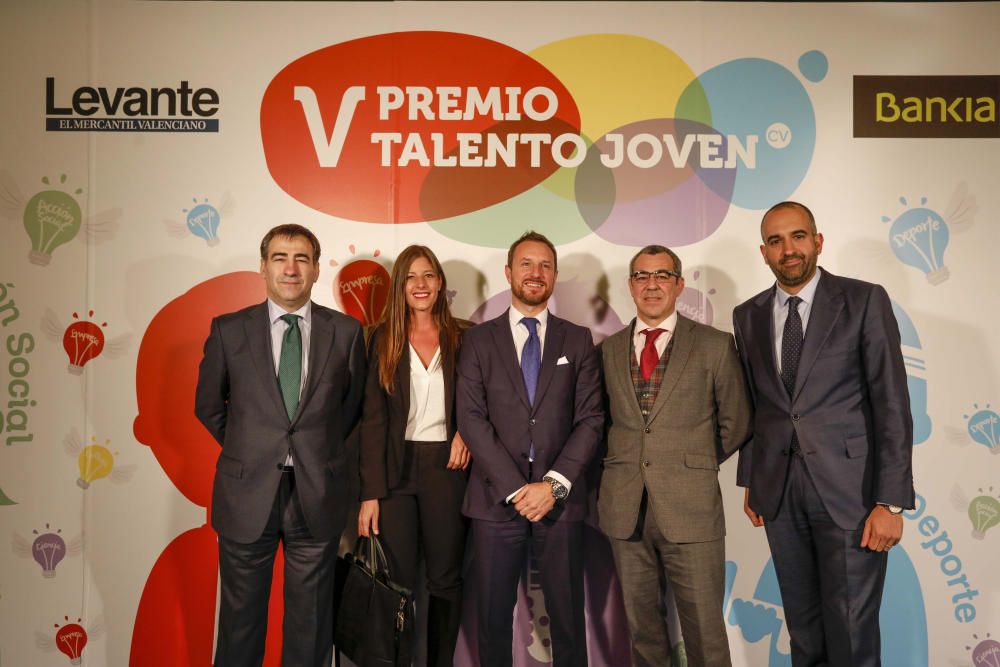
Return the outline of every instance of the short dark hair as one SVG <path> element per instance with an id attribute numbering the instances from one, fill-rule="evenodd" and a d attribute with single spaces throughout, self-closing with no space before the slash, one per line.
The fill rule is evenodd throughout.
<path id="1" fill-rule="evenodd" d="M 768 215 L 777 210 L 790 209 L 797 209 L 805 213 L 808 219 L 813 234 L 818 233 L 815 218 L 813 214 L 809 208 L 803 204 L 795 201 L 787 200 L 778 203 L 769 208 L 762 217 L 761 222 L 761 236 L 763 240 L 763 225 Z"/>
<path id="2" fill-rule="evenodd" d="M 553 254 L 553 268 L 557 269 L 558 261 L 557 253 L 555 247 L 547 237 L 540 233 L 529 230 L 512 243 L 508 250 L 507 261 L 507 266 L 510 267 L 512 266 L 515 249 L 522 243 L 531 241 L 541 243 L 547 246 Z"/>
<path id="3" fill-rule="evenodd" d="M 682 275 L 682 264 L 680 259 L 673 251 L 666 247 L 661 245 L 647 245 L 636 253 L 631 259 L 629 265 L 629 277 L 633 273 L 635 261 L 642 255 L 651 255 L 666 254 L 672 259 L 674 266 L 674 270 L 678 275 Z"/>
<path id="4" fill-rule="evenodd" d="M 313 250 L 313 259 L 314 263 L 318 263 L 321 251 L 320 244 L 316 236 L 306 227 L 296 224 L 283 224 L 272 228 L 266 233 L 261 242 L 260 247 L 260 256 L 262 260 L 267 260 L 267 251 L 270 241 L 277 236 L 289 238 L 302 237 L 309 241 Z"/>

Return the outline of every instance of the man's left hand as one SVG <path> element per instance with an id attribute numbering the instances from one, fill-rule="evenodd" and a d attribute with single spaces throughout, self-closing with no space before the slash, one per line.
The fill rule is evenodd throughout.
<path id="1" fill-rule="evenodd" d="M 521 515 L 533 522 L 537 522 L 547 514 L 555 506 L 555 500 L 550 483 L 542 481 L 525 485 L 512 500 L 514 506 Z"/>
<path id="2" fill-rule="evenodd" d="M 860 546 L 876 552 L 886 552 L 901 540 L 903 528 L 903 520 L 901 515 L 892 515 L 885 506 L 876 505 L 866 520 Z"/>

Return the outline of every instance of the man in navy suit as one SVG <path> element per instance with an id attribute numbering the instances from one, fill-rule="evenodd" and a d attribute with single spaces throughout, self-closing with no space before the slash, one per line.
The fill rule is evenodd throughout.
<path id="1" fill-rule="evenodd" d="M 471 518 L 474 551 L 472 579 L 476 588 L 478 607 L 478 651 L 481 666 L 511 666 L 512 625 L 519 578 L 529 549 L 537 559 L 551 634 L 554 666 L 586 667 L 587 659 L 584 608 L 582 522 L 587 512 L 586 472 L 601 440 L 604 421 L 599 363 L 590 331 L 549 314 L 547 307 L 557 276 L 556 250 L 544 235 L 527 232 L 510 247 L 505 272 L 512 294 L 512 307 L 500 316 L 466 332 L 458 366 L 457 397 L 459 430 L 472 454 L 472 468 L 462 511 Z"/>
<path id="2" fill-rule="evenodd" d="M 755 404 L 753 439 L 740 451 L 737 484 L 747 487 L 744 510 L 755 527 L 764 524 L 778 580 L 791 640 L 792 665 L 833 665 L 871 666 L 880 664 L 879 611 L 889 551 L 902 537 L 902 509 L 914 507 L 912 472 L 912 420 L 898 328 L 887 292 L 879 285 L 836 276 L 816 266 L 824 242 L 809 208 L 792 201 L 774 205 L 762 218 L 760 252 L 777 279 L 775 285 L 737 307 L 734 312 L 735 336 Z"/>
<path id="3" fill-rule="evenodd" d="M 363 333 L 358 321 L 312 302 L 309 294 L 319 275 L 320 244 L 310 230 L 298 225 L 281 225 L 267 232 L 260 246 L 260 273 L 266 284 L 266 302 L 213 319 L 199 371 L 194 413 L 221 446 L 212 495 L 212 527 L 218 532 L 221 591 L 215 666 L 220 667 L 260 665 L 263 661 L 273 563 L 280 541 L 284 555 L 284 609 L 282 665 L 300 667 L 330 666 L 332 650 L 333 577 L 339 539 L 349 505 L 345 439 L 357 420 L 366 373 Z"/>

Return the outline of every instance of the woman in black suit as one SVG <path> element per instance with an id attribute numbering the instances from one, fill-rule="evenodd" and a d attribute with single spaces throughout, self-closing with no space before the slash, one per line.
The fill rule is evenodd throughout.
<path id="1" fill-rule="evenodd" d="M 461 618 L 461 574 L 467 526 L 461 512 L 470 454 L 457 430 L 454 403 L 456 357 L 465 323 L 452 318 L 446 295 L 446 280 L 439 261 L 428 247 L 412 245 L 402 250 L 394 265 L 386 308 L 369 341 L 369 364 L 361 428 L 360 466 L 361 480 L 361 506 L 358 519 L 359 535 L 378 534 L 386 551 L 393 579 L 412 590 L 416 585 L 419 554 L 422 549 L 426 564 L 427 589 L 429 594 L 427 665 L 451 667 Z"/>

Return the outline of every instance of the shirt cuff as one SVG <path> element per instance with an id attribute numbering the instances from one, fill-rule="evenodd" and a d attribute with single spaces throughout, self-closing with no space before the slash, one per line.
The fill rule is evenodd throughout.
<path id="1" fill-rule="evenodd" d="M 567 493 L 571 492 L 572 487 L 572 483 L 568 479 L 558 472 L 554 470 L 549 470 L 545 476 L 554 478 L 554 479 L 562 484 L 567 489 Z"/>
<path id="2" fill-rule="evenodd" d="M 505 502 L 505 504 L 510 504 L 511 501 L 513 497 L 517 495 L 526 485 L 522 485 L 522 487 L 520 487 L 506 497 Z"/>

